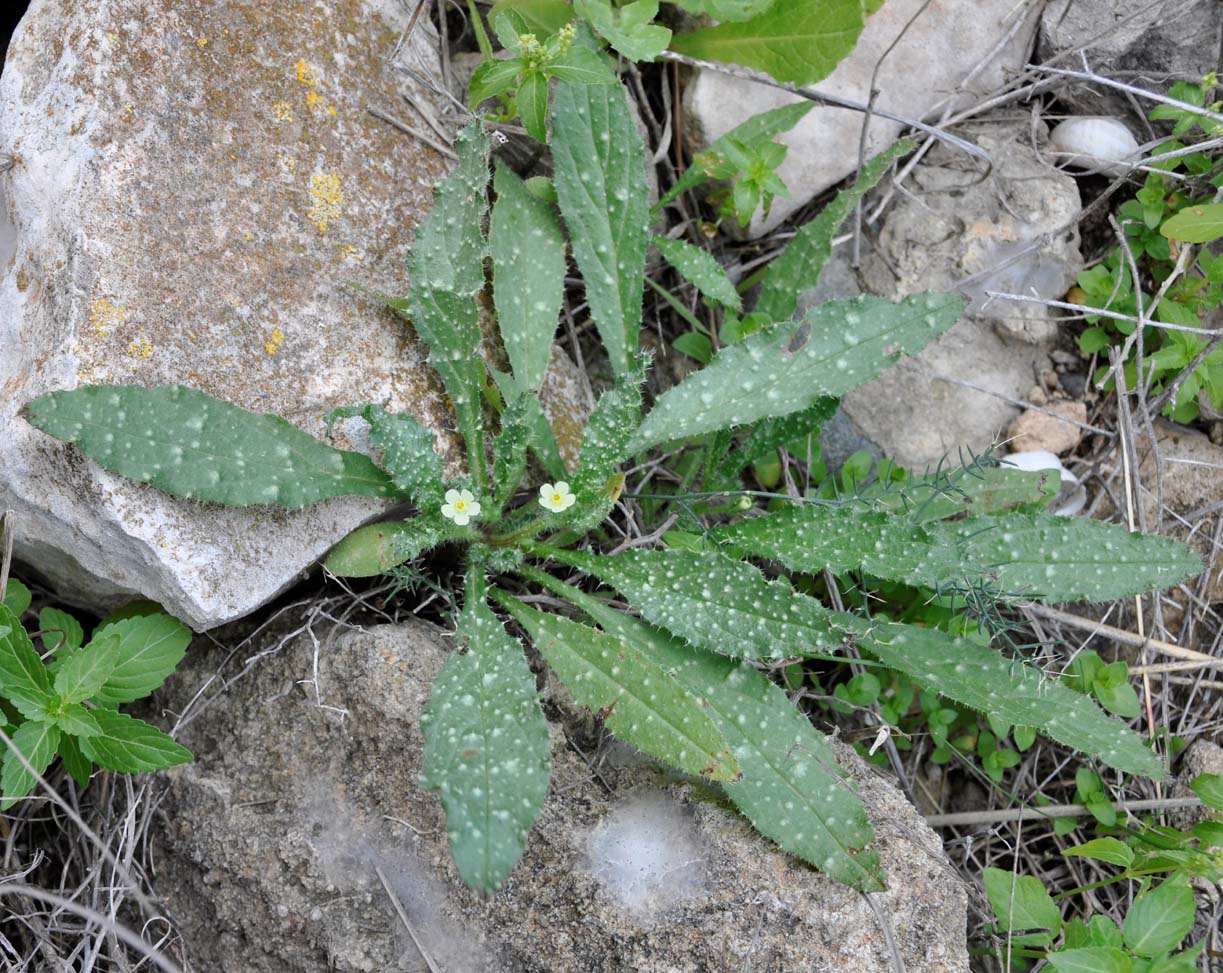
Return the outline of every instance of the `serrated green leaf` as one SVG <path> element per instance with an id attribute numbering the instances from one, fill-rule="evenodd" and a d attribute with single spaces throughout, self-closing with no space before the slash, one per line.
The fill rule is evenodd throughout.
<path id="1" fill-rule="evenodd" d="M 4 796 L 0 802 L 0 810 L 7 810 L 21 798 L 29 794 L 36 784 L 35 774 L 44 775 L 54 758 L 60 738 L 60 730 L 53 724 L 31 720 L 22 724 L 10 737 L 10 744 L 23 754 L 35 773 L 28 771 L 18 756 L 9 748 L 5 748 L 3 767 L 0 771 L 0 793 Z"/>
<path id="2" fill-rule="evenodd" d="M 0 626 L 8 629 L 7 633 L 0 637 L 0 694 L 12 704 L 20 714 L 28 720 L 46 720 L 49 706 L 54 702 L 50 678 L 32 642 L 17 618 L 6 606 L 0 604 Z"/>
<path id="3" fill-rule="evenodd" d="M 1095 946 L 1072 949 L 1064 949 L 1047 955 L 1050 967 L 1058 973 L 1132 973 L 1132 963 L 1130 958 L 1122 949 L 1106 946 Z"/>
<path id="4" fill-rule="evenodd" d="M 101 690 L 113 673 L 119 661 L 120 640 L 117 633 L 111 632 L 92 639 L 89 647 L 71 654 L 58 669 L 54 678 L 54 689 L 62 702 L 78 703 L 91 698 Z"/>
<path id="5" fill-rule="evenodd" d="M 574 479 L 574 493 L 579 503 L 572 508 L 568 523 L 574 530 L 585 533 L 605 520 L 619 494 L 624 478 L 617 478 L 617 469 L 630 455 L 628 442 L 640 421 L 641 388 L 645 375 L 645 361 L 638 357 L 634 368 L 619 377 L 615 386 L 602 394 L 586 426 L 579 455 L 579 466 Z"/>
<path id="6" fill-rule="evenodd" d="M 652 61 L 666 49 L 671 39 L 671 32 L 668 28 L 651 23 L 658 13 L 659 0 L 639 0 L 614 8 L 608 0 L 574 0 L 574 11 L 582 18 L 619 53 L 634 61 Z"/>
<path id="7" fill-rule="evenodd" d="M 49 435 L 74 445 L 104 468 L 177 497 L 236 506 L 267 505 L 300 508 L 328 498 L 349 495 L 385 497 L 395 495 L 390 479 L 363 454 L 339 450 L 319 441 L 277 415 L 253 413 L 196 390 L 180 386 L 142 387 L 99 385 L 46 393 L 26 405 L 22 413 L 30 423 Z"/>
<path id="8" fill-rule="evenodd" d="M 1160 228 L 1160 233 L 1166 238 L 1182 242 L 1196 244 L 1211 242 L 1223 236 L 1223 203 L 1206 203 L 1185 208 L 1165 221 Z"/>
<path id="9" fill-rule="evenodd" d="M 709 366 L 693 374 L 662 395 L 632 440 L 632 450 L 775 416 L 785 416 L 809 407 L 824 396 L 838 397 L 874 377 L 902 354 L 913 354 L 956 323 L 965 304 L 959 295 L 919 294 L 894 304 L 883 299 L 862 297 L 825 303 L 812 308 L 800 322 L 777 322 L 749 336 L 740 343 L 722 349 Z"/>
<path id="10" fill-rule="evenodd" d="M 739 64 L 768 74 L 778 81 L 807 86 L 829 75 L 840 60 L 851 52 L 864 26 L 862 0 L 822 0 L 818 4 L 807 0 L 776 0 L 765 12 L 745 22 L 720 24 L 673 37 L 671 49 L 691 57 Z"/>
<path id="11" fill-rule="evenodd" d="M 372 577 L 386 572 L 420 555 L 443 541 L 447 533 L 443 525 L 434 518 L 366 525 L 350 533 L 331 550 L 324 562 L 324 566 L 338 577 Z"/>
<path id="12" fill-rule="evenodd" d="M 591 313 L 617 376 L 631 370 L 636 357 L 641 320 L 647 242 L 648 200 L 643 146 L 621 85 L 580 85 L 562 82 L 557 85 L 553 108 L 553 158 L 556 188 L 562 214 L 569 229 L 574 255 L 583 277 Z"/>
<path id="13" fill-rule="evenodd" d="M 1223 811 L 1223 776 L 1212 774 L 1201 774 L 1194 778 L 1189 786 L 1207 806 L 1215 810 Z"/>
<path id="14" fill-rule="evenodd" d="M 63 733 L 78 737 L 89 737 L 101 734 L 101 729 L 92 712 L 84 707 L 79 703 L 70 703 L 59 707 L 54 722 Z"/>
<path id="15" fill-rule="evenodd" d="M 1006 658 L 994 649 L 934 629 L 894 623 L 867 623 L 849 616 L 835 616 L 856 632 L 858 646 L 891 668 L 907 674 L 927 689 L 1011 724 L 1033 727 L 1067 747 L 1096 756 L 1108 765 L 1124 771 L 1159 779 L 1167 776 L 1160 758 L 1123 724 L 1106 716 L 1091 700 L 1019 660 Z"/>
<path id="16" fill-rule="evenodd" d="M 161 686 L 183 658 L 192 637 L 191 629 L 175 618 L 163 613 L 127 617 L 96 629 L 93 638 L 94 643 L 109 636 L 117 636 L 119 641 L 116 665 L 100 690 L 93 696 L 93 700 L 103 706 L 112 706 L 142 698 Z"/>
<path id="17" fill-rule="evenodd" d="M 91 761 L 84 757 L 75 738 L 68 735 L 61 735 L 58 747 L 58 751 L 65 768 L 81 790 L 84 790 L 89 784 L 93 768 Z"/>
<path id="18" fill-rule="evenodd" d="M 842 647 L 842 632 L 830 623 L 830 614 L 816 600 L 795 591 L 785 578 L 769 582 L 756 567 L 714 551 L 660 550 L 635 550 L 611 557 L 552 551 L 553 558 L 588 572 L 621 592 L 646 620 L 695 645 L 729 657 L 765 661 L 836 651 Z"/>
<path id="19" fill-rule="evenodd" d="M 542 807 L 551 775 L 551 741 L 531 673 L 518 641 L 510 637 L 483 603 L 475 600 L 464 607 L 459 633 L 464 650 L 453 651 L 434 683 L 422 719 L 425 741 L 425 768 L 421 784 L 440 793 L 445 810 L 451 850 L 463 881 L 479 891 L 496 890 L 521 857 L 531 828 Z"/>
<path id="20" fill-rule="evenodd" d="M 478 296 L 485 286 L 484 261 L 487 249 L 482 227 L 486 206 L 486 190 L 489 179 L 489 142 L 478 121 L 462 130 L 455 146 L 461 160 L 450 176 L 436 186 L 433 208 L 417 228 L 417 237 L 408 260 L 410 287 L 408 301 L 410 318 L 417 333 L 429 348 L 429 362 L 439 375 L 454 406 L 458 427 L 465 441 L 469 462 L 478 492 L 484 487 L 481 396 L 485 370 L 480 352 L 483 338 L 479 322 Z"/>
<path id="21" fill-rule="evenodd" d="M 1016 931 L 1042 929 L 1057 932 L 1061 926 L 1060 912 L 1042 883 L 1032 876 L 1016 875 L 1010 872 L 991 867 L 985 869 L 982 878 L 992 908 L 1001 928 L 1006 931 Z"/>
<path id="22" fill-rule="evenodd" d="M 42 633 L 42 641 L 45 651 L 69 651 L 81 647 L 84 637 L 83 627 L 76 618 L 64 611 L 48 607 L 41 610 L 39 614 L 39 629 Z"/>
<path id="23" fill-rule="evenodd" d="M 1139 896 L 1129 908 L 1123 926 L 1125 945 L 1139 956 L 1153 958 L 1176 949 L 1192 928 L 1196 912 L 1193 892 L 1188 886 L 1167 882 Z"/>
<path id="24" fill-rule="evenodd" d="M 791 129 L 814 108 L 815 102 L 805 100 L 757 114 L 745 121 L 697 155 L 672 188 L 663 196 L 655 207 L 656 212 L 680 195 L 702 184 L 713 177 L 711 162 L 722 154 L 727 146 L 736 142 L 751 145 L 771 140 L 776 136 Z"/>
<path id="25" fill-rule="evenodd" d="M 495 24 L 503 12 L 511 11 L 521 17 L 523 24 L 541 38 L 549 37 L 570 22 L 574 16 L 573 6 L 566 0 L 500 0 L 489 13 L 489 21 Z"/>
<path id="26" fill-rule="evenodd" d="M 654 245 L 666 260 L 710 302 L 739 311 L 741 307 L 741 298 L 719 263 L 710 253 L 683 240 L 659 236 L 654 236 L 653 241 Z"/>
<path id="27" fill-rule="evenodd" d="M 397 490 L 414 501 L 420 509 L 435 510 L 441 507 L 444 493 L 442 457 L 436 452 L 434 434 L 408 413 L 391 413 L 376 404 L 362 404 L 334 409 L 327 417 L 328 430 L 338 419 L 358 417 L 370 425 L 370 442 L 382 451 L 382 464 Z"/>
<path id="28" fill-rule="evenodd" d="M 118 772 L 133 773 L 163 769 L 191 761 L 192 754 L 166 734 L 152 725 L 113 710 L 99 709 L 91 711 L 100 728 L 99 735 L 79 739 L 79 745 L 83 755 L 101 767 Z"/>
<path id="29" fill-rule="evenodd" d="M 697 698 L 633 646 L 621 639 L 560 616 L 538 612 L 508 598 L 505 605 L 530 634 L 534 645 L 579 704 L 600 716 L 609 730 L 623 740 L 682 771 L 719 781 L 733 781 L 740 776 L 739 764 L 719 730 Z"/>
<path id="30" fill-rule="evenodd" d="M 778 687 L 751 666 L 683 644 L 659 630 L 611 608 L 572 587 L 564 592 L 607 632 L 625 640 L 699 696 L 739 760 L 743 775 L 741 780 L 722 784 L 727 794 L 762 834 L 838 881 L 866 891 L 882 889 L 883 877 L 877 853 L 871 848 L 872 828 L 858 796 L 845 784 L 826 737 L 819 733 Z"/>
<path id="31" fill-rule="evenodd" d="M 1062 850 L 1063 856 L 1083 857 L 1102 861 L 1122 867 L 1128 867 L 1134 861 L 1134 854 L 1131 848 L 1120 840 L 1110 837 L 1103 837 Z"/>
<path id="32" fill-rule="evenodd" d="M 496 199 L 492 211 L 489 240 L 493 261 L 493 282 L 499 329 L 514 376 L 520 388 L 530 392 L 538 391 L 548 367 L 563 297 L 565 270 L 565 241 L 553 207 L 529 193 L 521 179 L 505 166 L 498 163 L 494 180 Z"/>
<path id="33" fill-rule="evenodd" d="M 896 159 L 915 150 L 916 144 L 903 139 L 873 158 L 864 165 L 853 185 L 839 193 L 816 218 L 802 226 L 778 257 L 770 263 L 762 281 L 755 309 L 775 321 L 788 320 L 793 316 L 803 293 L 815 288 L 825 264 L 831 255 L 833 238 L 865 193 L 875 186 Z"/>
<path id="34" fill-rule="evenodd" d="M 703 14 L 718 22 L 740 22 L 749 20 L 766 12 L 776 0 L 670 0 L 675 4 L 690 13 L 699 15 Z"/>

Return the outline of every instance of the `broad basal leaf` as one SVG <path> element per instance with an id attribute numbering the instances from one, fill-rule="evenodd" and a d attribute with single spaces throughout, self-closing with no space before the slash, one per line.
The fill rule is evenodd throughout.
<path id="1" fill-rule="evenodd" d="M 671 50 L 696 58 L 735 63 L 764 72 L 779 81 L 803 85 L 811 84 L 830 74 L 839 61 L 851 52 L 864 25 L 862 0 L 775 0 L 764 13 L 742 23 L 724 23 L 673 37 Z"/>
<path id="2" fill-rule="evenodd" d="M 422 509 L 438 510 L 443 502 L 443 461 L 434 448 L 434 435 L 409 414 L 388 412 L 380 406 L 372 404 L 336 408 L 327 417 L 329 431 L 336 420 L 341 418 L 360 417 L 370 425 L 370 442 L 382 451 L 382 464 L 398 491 L 411 499 Z"/>
<path id="3" fill-rule="evenodd" d="M 555 559 L 579 567 L 620 591 L 646 620 L 695 645 L 726 656 L 766 661 L 836 651 L 842 646 L 841 632 L 829 622 L 829 613 L 816 600 L 795 591 L 785 579 L 768 582 L 756 567 L 719 553 L 670 549 L 666 550 L 635 550 L 611 557 L 572 553 L 554 554 Z"/>
<path id="4" fill-rule="evenodd" d="M 574 255 L 583 276 L 590 311 L 617 375 L 629 371 L 636 356 L 641 319 L 647 241 L 648 202 L 643 144 L 632 117 L 622 85 L 585 85 L 561 82 L 556 85 L 553 109 L 553 160 L 558 200 L 571 238 Z"/>
<path id="5" fill-rule="evenodd" d="M 741 300 L 737 291 L 716 259 L 708 252 L 681 239 L 656 236 L 653 240 L 654 245 L 668 262 L 709 301 L 738 311 L 741 307 Z"/>
<path id="6" fill-rule="evenodd" d="M 890 667 L 908 675 L 926 688 L 1008 724 L 1032 727 L 1066 746 L 1095 756 L 1105 763 L 1120 770 L 1159 779 L 1166 775 L 1161 761 L 1138 736 L 1121 723 L 1108 717 L 1088 698 L 1021 661 L 1005 657 L 992 648 L 933 629 L 894 623 L 870 623 L 840 615 L 836 616 L 857 632 L 856 645 Z"/>
<path id="7" fill-rule="evenodd" d="M 103 626 L 94 633 L 93 643 L 112 636 L 117 637 L 119 642 L 115 666 L 106 681 L 92 699 L 104 706 L 112 706 L 142 698 L 161 686 L 183 658 L 192 636 L 186 625 L 169 615 L 159 613 L 129 617 Z"/>
<path id="8" fill-rule="evenodd" d="M 879 298 L 860 297 L 844 301 L 833 301 L 813 307 L 800 322 L 777 322 L 720 351 L 710 365 L 688 377 L 660 398 L 630 443 L 634 451 L 656 444 L 802 410 L 824 397 L 838 397 L 869 380 L 904 354 L 914 354 L 957 322 L 965 304 L 957 294 L 919 294 L 895 304 Z"/>
<path id="9" fill-rule="evenodd" d="M 544 802 L 551 773 L 551 741 L 530 670 L 519 643 L 508 635 L 484 603 L 475 599 L 465 606 L 460 622 L 460 649 L 452 653 L 433 685 L 422 719 L 425 742 L 424 786 L 439 791 L 445 809 L 450 846 L 461 877 L 469 886 L 489 893 L 497 888 L 521 858 L 530 829 Z"/>
<path id="10" fill-rule="evenodd" d="M 50 723 L 31 720 L 22 724 L 10 737 L 11 745 L 23 754 L 36 774 L 43 776 L 54 758 L 60 739 L 60 730 Z M 4 747 L 3 766 L 0 772 L 0 794 L 4 795 L 0 803 L 0 810 L 6 810 L 31 791 L 36 783 L 35 777 L 23 764 L 19 757 L 10 748 Z"/>
<path id="11" fill-rule="evenodd" d="M 877 853 L 871 846 L 873 833 L 860 800 L 843 781 L 827 740 L 776 686 L 752 666 L 691 647 L 572 588 L 568 594 L 606 631 L 629 643 L 699 697 L 738 759 L 743 778 L 722 785 L 730 798 L 762 834 L 838 881 L 866 891 L 882 889 L 884 880 Z"/>
<path id="12" fill-rule="evenodd" d="M 530 634 L 534 645 L 579 704 L 598 714 L 612 733 L 643 751 L 683 771 L 720 781 L 737 780 L 741 769 L 725 740 L 699 700 L 637 649 L 621 639 L 557 615 L 539 612 L 507 599 L 506 605 Z"/>
<path id="13" fill-rule="evenodd" d="M 539 390 L 548 366 L 562 302 L 565 272 L 565 242 L 554 208 L 528 192 L 521 179 L 505 166 L 498 164 L 494 181 L 496 199 L 492 211 L 489 242 L 493 260 L 493 283 L 499 330 L 516 381 L 521 389 L 532 392 Z"/>
<path id="14" fill-rule="evenodd" d="M 70 390 L 46 393 L 29 403 L 22 413 L 33 425 L 57 439 L 74 444 L 104 468 L 177 497 L 240 506 L 267 504 L 298 508 L 340 495 L 393 496 L 396 492 L 388 477 L 363 454 L 336 449 L 321 442 L 276 415 L 250 412 L 187 387 L 85 386 Z"/>
<path id="15" fill-rule="evenodd" d="M 418 556 L 442 542 L 447 534 L 446 530 L 436 514 L 408 521 L 379 523 L 364 526 L 350 533 L 333 548 L 324 562 L 324 566 L 338 577 L 369 577 L 384 573 Z"/>
<path id="16" fill-rule="evenodd" d="M 0 636 L 0 696 L 7 699 L 26 720 L 47 719 L 47 710 L 53 701 L 51 681 L 38 653 L 18 619 L 6 606 L 0 604 L 0 629 L 7 629 L 6 633 Z"/>
<path id="17" fill-rule="evenodd" d="M 759 296 L 754 310 L 775 321 L 789 320 L 793 315 L 802 294 L 815 288 L 825 264 L 831 255 L 833 239 L 860 200 L 879 180 L 897 158 L 914 150 L 915 143 L 903 139 L 867 162 L 852 186 L 842 192 L 814 219 L 802 226 L 778 257 L 770 263 L 761 284 Z"/>
<path id="18" fill-rule="evenodd" d="M 133 773 L 163 769 L 191 761 L 193 755 L 169 736 L 150 724 L 113 710 L 99 709 L 91 711 L 101 730 L 98 735 L 78 739 L 82 754 L 101 767 L 118 772 Z"/>

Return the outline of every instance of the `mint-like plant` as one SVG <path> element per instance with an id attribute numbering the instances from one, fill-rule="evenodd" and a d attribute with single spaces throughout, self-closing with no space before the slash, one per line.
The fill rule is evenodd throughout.
<path id="1" fill-rule="evenodd" d="M 81 789 L 88 785 L 94 765 L 114 771 L 133 773 L 163 769 L 192 760 L 192 754 L 153 725 L 120 712 L 118 706 L 148 696 L 164 682 L 184 655 L 192 635 L 187 627 L 166 613 L 120 613 L 102 622 L 86 643 L 81 623 L 65 612 L 47 607 L 39 613 L 37 634 L 43 646 L 42 656 L 20 620 L 32 601 L 28 589 L 11 579 L 0 607 L 0 728 L 9 739 L 0 769 L 0 809 L 6 809 L 33 790 L 37 775 L 43 775 L 57 756 Z"/>
<path id="2" fill-rule="evenodd" d="M 324 563 L 337 575 L 372 576 L 395 568 L 443 542 L 465 550 L 466 578 L 455 649 L 435 685 L 425 713 L 425 785 L 440 793 L 458 873 L 477 890 L 496 889 L 518 861 L 547 789 L 551 762 L 546 725 L 520 638 L 527 638 L 555 676 L 617 736 L 684 774 L 717 783 L 760 832 L 837 880 L 871 891 L 885 883 L 865 810 L 837 767 L 831 746 L 763 670 L 784 660 L 833 659 L 899 671 L 961 705 L 1039 732 L 1128 772 L 1162 777 L 1164 766 L 1143 740 L 1054 677 L 975 640 L 828 607 L 808 578 L 830 571 L 931 586 L 976 585 L 1000 602 L 1115 597 L 1177 582 L 1199 570 L 1198 557 L 1178 542 L 1041 513 L 1045 476 L 980 465 L 960 481 L 942 475 L 832 500 L 757 494 L 742 488 L 742 470 L 786 443 L 819 430 L 842 395 L 951 328 L 964 309 L 956 294 L 918 294 L 897 303 L 866 297 L 826 303 L 793 320 L 799 294 L 816 283 L 839 223 L 892 158 L 873 166 L 819 219 L 805 227 L 765 274 L 755 308 L 711 362 L 659 397 L 643 417 L 642 386 L 648 363 L 637 347 L 649 234 L 644 151 L 621 86 L 560 82 L 553 97 L 552 148 L 559 213 L 500 166 L 488 215 L 489 143 L 478 122 L 460 134 L 456 172 L 441 183 L 410 258 L 412 293 L 389 304 L 410 319 L 448 393 L 466 453 L 466 471 L 447 473 L 428 433 L 409 416 L 364 403 L 332 415 L 366 420 L 382 463 L 319 443 L 283 422 L 181 388 L 89 387 L 45 394 L 23 411 L 30 422 L 115 472 L 192 500 L 299 507 L 343 492 L 413 501 L 418 511 L 411 519 L 361 527 L 336 547 Z M 556 451 L 536 397 L 561 311 L 566 239 L 585 284 L 586 301 L 616 376 L 589 419 L 575 470 L 556 470 Z M 603 526 L 626 487 L 625 463 L 670 443 L 696 457 L 681 492 L 639 499 L 658 518 L 672 504 L 687 512 L 683 533 L 615 555 Z M 661 249 L 715 300 L 734 310 L 739 298 L 721 268 L 666 242 Z M 478 320 L 479 298 L 489 283 L 509 372 L 492 368 Z M 568 613 L 541 611 L 520 596 L 540 588 L 570 604 Z M 528 470 L 532 452 L 554 473 L 542 485 Z"/>

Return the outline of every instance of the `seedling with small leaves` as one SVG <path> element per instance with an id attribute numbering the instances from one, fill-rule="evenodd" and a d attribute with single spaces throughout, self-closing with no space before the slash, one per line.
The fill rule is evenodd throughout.
<path id="1" fill-rule="evenodd" d="M 457 620 L 458 644 L 432 691 L 425 722 L 425 785 L 440 792 L 458 873 L 477 890 L 496 889 L 516 864 L 547 790 L 548 732 L 522 642 L 528 640 L 556 678 L 615 735 L 679 772 L 718 786 L 764 835 L 829 875 L 863 890 L 881 890 L 885 881 L 864 808 L 834 760 L 832 746 L 763 670 L 789 660 L 862 658 L 882 672 L 897 671 L 964 708 L 1035 730 L 1127 772 L 1163 776 L 1163 764 L 1138 736 L 1066 685 L 978 640 L 834 608 L 812 593 L 811 574 L 858 572 L 930 585 L 991 587 L 1004 599 L 1114 597 L 1180 581 L 1199 570 L 1198 557 L 1181 545 L 1092 522 L 1060 520 L 1042 513 L 1043 476 L 981 465 L 961 484 L 936 477 L 907 481 L 902 492 L 864 490 L 843 498 L 759 496 L 743 488 L 742 471 L 797 437 L 816 434 L 841 396 L 944 333 L 960 318 L 964 304 L 955 294 L 918 294 L 896 304 L 876 297 L 829 302 L 793 319 L 799 295 L 817 278 L 840 222 L 893 157 L 871 169 L 826 218 L 797 238 L 768 271 L 750 327 L 642 413 L 647 362 L 639 347 L 649 223 L 645 152 L 621 85 L 557 82 L 550 127 L 558 211 L 501 167 L 486 237 L 491 146 L 479 122 L 457 140 L 458 168 L 440 186 L 410 258 L 412 293 L 391 305 L 410 317 L 449 396 L 468 462 L 463 472 L 445 472 L 428 433 L 409 416 L 362 404 L 336 416 L 367 421 L 382 464 L 312 441 L 285 424 L 182 389 L 86 388 L 47 394 L 26 406 L 26 419 L 113 470 L 193 500 L 298 507 L 345 491 L 414 503 L 415 517 L 363 528 L 338 545 L 324 563 L 336 574 L 359 576 L 393 571 L 442 542 L 465 558 L 464 598 Z M 527 457 L 555 466 L 536 395 L 559 318 L 566 241 L 584 280 L 586 303 L 615 375 L 587 424 L 576 468 L 537 476 Z M 657 518 L 673 506 L 685 515 L 684 531 L 616 555 L 605 523 L 626 490 L 626 469 L 640 454 L 680 444 L 697 458 L 689 481 L 712 492 L 636 498 Z M 713 300 L 738 313 L 739 302 L 708 260 L 660 238 L 655 244 Z M 476 313 L 489 279 L 509 372 L 496 372 Z M 543 589 L 569 607 L 547 612 L 522 596 Z"/>

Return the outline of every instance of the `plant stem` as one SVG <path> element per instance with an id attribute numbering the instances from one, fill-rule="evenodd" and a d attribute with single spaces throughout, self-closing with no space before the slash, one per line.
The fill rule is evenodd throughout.
<path id="1" fill-rule="evenodd" d="M 1088 815 L 1090 810 L 1082 804 L 1068 804 L 1043 807 L 1027 807 L 975 812 L 965 812 L 926 816 L 925 821 L 930 827 L 945 827 L 967 825 L 1008 823 Z M 1174 798 L 1117 802 L 1113 805 L 1120 810 L 1132 812 L 1137 811 L 1164 810 L 1194 808 L 1203 805 L 1199 797 L 1187 798 Z"/>

